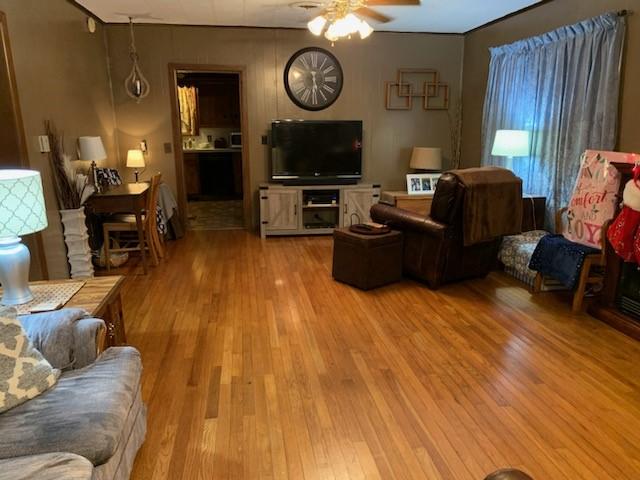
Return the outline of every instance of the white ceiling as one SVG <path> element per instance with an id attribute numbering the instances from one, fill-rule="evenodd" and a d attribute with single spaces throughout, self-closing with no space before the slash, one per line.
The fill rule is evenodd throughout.
<path id="1" fill-rule="evenodd" d="M 77 0 L 77 2 L 106 22 L 118 23 L 127 21 L 127 16 L 138 17 L 135 22 L 201 25 L 304 28 L 307 21 L 317 15 L 317 10 L 305 10 L 298 7 L 292 7 L 292 3 L 317 4 L 326 4 L 328 0 L 312 0 L 301 2 L 293 0 Z M 542 0 L 422 0 L 422 4 L 417 6 L 373 7 L 378 11 L 394 18 L 392 22 L 381 24 L 371 21 L 372 26 L 377 30 L 388 31 L 462 33 L 541 1 Z"/>

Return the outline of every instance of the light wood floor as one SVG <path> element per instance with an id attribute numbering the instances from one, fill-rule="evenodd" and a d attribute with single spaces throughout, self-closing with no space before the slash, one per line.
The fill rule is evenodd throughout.
<path id="1" fill-rule="evenodd" d="M 189 232 L 187 238 L 170 244 L 168 261 L 147 275 L 128 278 L 123 299 L 130 343 L 141 349 L 144 365 L 143 394 L 149 408 L 148 437 L 137 459 L 132 479 L 345 479 L 349 478 L 410 479 L 481 479 L 496 468 L 512 466 L 528 471 L 536 480 L 581 479 L 640 479 L 640 344 L 585 315 L 571 317 L 569 303 L 549 293 L 532 298 L 517 282 L 501 274 L 432 291 L 411 280 L 366 293 L 331 280 L 331 238 L 274 238 L 264 241 L 244 231 Z"/>

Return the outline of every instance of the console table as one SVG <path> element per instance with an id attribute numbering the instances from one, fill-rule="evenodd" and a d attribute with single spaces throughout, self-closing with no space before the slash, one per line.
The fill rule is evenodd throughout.
<path id="1" fill-rule="evenodd" d="M 381 194 L 380 204 L 381 203 L 387 204 L 395 207 L 413 212 L 425 217 L 429 215 L 433 198 L 433 194 L 415 194 L 411 195 L 404 191 L 386 191 Z"/>
<path id="2" fill-rule="evenodd" d="M 429 215 L 433 198 L 433 194 L 409 194 L 405 191 L 383 191 L 379 202 L 416 213 L 425 217 Z M 546 197 L 527 195 L 523 195 L 523 208 L 522 231 L 540 230 L 544 229 Z"/>

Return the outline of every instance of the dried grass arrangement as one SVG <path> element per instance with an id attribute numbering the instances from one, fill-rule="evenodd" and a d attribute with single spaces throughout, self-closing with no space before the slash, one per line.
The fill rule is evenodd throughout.
<path id="1" fill-rule="evenodd" d="M 49 140 L 50 148 L 49 158 L 51 167 L 53 174 L 53 179 L 60 210 L 77 209 L 81 207 L 88 196 L 87 188 L 89 187 L 86 175 L 77 175 L 74 170 L 71 164 L 70 156 L 64 153 L 64 136 L 58 133 L 53 123 L 49 121 L 45 121 L 45 130 Z"/>

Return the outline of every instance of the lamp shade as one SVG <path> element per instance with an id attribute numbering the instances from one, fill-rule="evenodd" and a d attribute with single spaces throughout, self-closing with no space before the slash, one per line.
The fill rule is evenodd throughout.
<path id="1" fill-rule="evenodd" d="M 41 177 L 39 172 L 30 170 L 0 169 L 0 238 L 13 238 L 43 230 L 48 226 Z"/>
<path id="2" fill-rule="evenodd" d="M 132 168 L 141 168 L 145 167 L 145 163 L 143 151 L 139 149 L 132 149 L 127 151 L 127 157 L 126 166 Z"/>
<path id="3" fill-rule="evenodd" d="M 79 154 L 80 160 L 91 161 L 98 161 L 106 159 L 107 156 L 101 137 L 97 136 L 84 136 L 78 138 Z"/>
<path id="4" fill-rule="evenodd" d="M 410 164 L 410 168 L 420 170 L 442 170 L 442 157 L 440 148 L 414 147 L 412 153 Z"/>
<path id="5" fill-rule="evenodd" d="M 523 130 L 497 130 L 494 141 L 491 154 L 495 156 L 517 157 L 530 156 L 530 138 L 529 131 Z"/>

